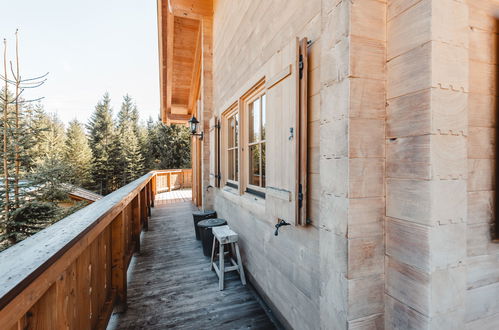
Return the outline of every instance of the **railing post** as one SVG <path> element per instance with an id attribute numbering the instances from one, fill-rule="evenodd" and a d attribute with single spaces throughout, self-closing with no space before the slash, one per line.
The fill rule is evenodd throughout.
<path id="1" fill-rule="evenodd" d="M 146 192 L 145 186 L 140 192 L 140 202 L 141 216 L 141 220 L 143 224 L 143 227 L 145 231 L 148 231 L 148 225 L 147 206 L 146 196 L 145 192 Z"/>
<path id="2" fill-rule="evenodd" d="M 166 191 L 170 192 L 171 190 L 171 172 L 168 172 L 167 175 L 167 186 L 168 190 Z"/>
<path id="3" fill-rule="evenodd" d="M 111 245 L 112 261 L 112 287 L 116 294 L 116 308 L 118 312 L 125 312 L 127 308 L 127 271 L 125 263 L 125 229 L 124 214 L 122 210 L 111 223 L 112 247 Z"/>
<path id="4" fill-rule="evenodd" d="M 135 243 L 135 252 L 140 252 L 140 236 L 142 228 L 141 218 L 140 203 L 140 193 L 138 193 L 136 197 L 132 200 L 132 210 L 133 232 L 133 239 Z"/>
<path id="5" fill-rule="evenodd" d="M 147 210 L 147 217 L 149 218 L 151 215 L 151 207 L 150 209 L 151 204 L 150 187 L 150 182 L 148 182 L 145 187 L 146 200 Z"/>
<path id="6" fill-rule="evenodd" d="M 154 174 L 151 180 L 152 185 L 151 189 L 152 201 L 152 207 L 155 207 L 155 203 L 156 187 L 156 174 Z"/>

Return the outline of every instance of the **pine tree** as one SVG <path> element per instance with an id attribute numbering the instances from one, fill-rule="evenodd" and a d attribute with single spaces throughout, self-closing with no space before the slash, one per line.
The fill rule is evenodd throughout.
<path id="1" fill-rule="evenodd" d="M 121 108 L 118 114 L 118 122 L 116 138 L 114 146 L 113 159 L 114 163 L 118 165 L 116 174 L 120 187 L 132 181 L 142 175 L 144 162 L 140 143 L 138 121 L 138 111 L 130 96 L 126 95 L 123 100 Z"/>
<path id="2" fill-rule="evenodd" d="M 14 150 L 14 142 L 13 135 L 14 119 L 12 115 L 14 113 L 12 103 L 14 96 L 5 86 L 1 92 L 0 104 L 2 121 L 0 119 L 1 131 L 1 137 L 3 142 L 2 153 L 3 166 L 1 168 L 1 176 L 0 191 L 1 197 L 0 201 L 2 220 L 2 222 L 4 229 L 11 216 L 14 206 L 13 189 L 14 179 L 13 175 L 14 171 L 14 161 L 15 157 Z"/>
<path id="3" fill-rule="evenodd" d="M 191 160 L 190 145 L 191 136 L 188 127 L 181 125 L 173 125 L 167 126 L 158 120 L 157 122 L 151 123 L 148 132 L 147 154 L 148 164 L 153 169 L 189 168 Z"/>
<path id="4" fill-rule="evenodd" d="M 98 102 L 87 126 L 90 137 L 90 145 L 93 157 L 92 164 L 92 178 L 95 184 L 94 189 L 101 194 L 108 194 L 113 190 L 114 182 L 114 166 L 112 162 L 111 156 L 115 134 L 112 111 L 110 104 L 111 100 L 108 93 L 105 93 L 101 101 Z"/>
<path id="5" fill-rule="evenodd" d="M 72 176 L 68 166 L 64 161 L 65 143 L 65 136 L 64 127 L 56 115 L 47 114 L 40 104 L 34 104 L 41 99 L 25 99 L 21 96 L 26 89 L 31 89 L 41 86 L 46 80 L 47 74 L 38 77 L 22 78 L 20 72 L 18 34 L 16 30 L 15 60 L 10 63 L 10 71 L 7 70 L 7 44 L 4 39 L 3 73 L 0 77 L 4 89 L 0 92 L 1 137 L 3 141 L 2 155 L 3 165 L 1 170 L 0 201 L 1 214 L 0 227 L 0 250 L 9 246 L 33 234 L 81 207 L 81 204 L 67 210 L 62 210 L 55 202 L 67 199 L 67 192 Z"/>
<path id="6" fill-rule="evenodd" d="M 150 140 L 153 133 L 154 126 L 154 122 L 152 118 L 153 117 L 149 117 L 145 125 L 139 125 L 139 140 L 144 160 L 144 169 L 148 171 L 155 169 L 154 162 L 154 157 L 150 146 L 151 144 Z"/>
<path id="7" fill-rule="evenodd" d="M 90 148 L 84 129 L 83 125 L 76 120 L 69 122 L 69 126 L 66 132 L 65 161 L 70 167 L 72 171 L 73 181 L 76 184 L 86 188 L 91 188 L 92 182 L 91 174 L 92 158 L 92 151 Z"/>
<path id="8" fill-rule="evenodd" d="M 26 88 L 32 89 L 41 86 L 45 81 L 46 74 L 38 77 L 21 78 L 19 57 L 19 41 L 18 30 L 15 34 L 15 62 L 10 61 L 10 73 L 7 69 L 7 42 L 4 38 L 3 67 L 3 73 L 0 77 L 3 84 L 3 89 L 0 96 L 2 144 L 2 156 L 3 164 L 1 173 L 2 181 L 0 202 L 2 211 L 0 225 L 0 245 L 4 246 L 5 241 L 10 244 L 17 242 L 20 232 L 16 231 L 19 226 L 17 214 L 29 201 L 28 195 L 30 184 L 26 177 L 30 168 L 29 153 L 33 141 L 29 124 L 29 110 L 27 105 L 37 100 L 26 100 L 21 95 Z"/>
<path id="9" fill-rule="evenodd" d="M 28 178 L 32 188 L 31 195 L 38 201 L 55 203 L 59 201 L 63 201 L 68 199 L 68 194 L 74 179 L 72 168 L 59 157 L 50 156 L 38 162 L 33 172 L 29 174 Z"/>
<path id="10" fill-rule="evenodd" d="M 56 114 L 50 114 L 46 112 L 41 104 L 37 104 L 30 120 L 30 129 L 33 139 L 33 145 L 29 148 L 28 155 L 31 161 L 31 167 L 35 166 L 48 158 L 63 161 L 65 153 L 65 129 L 63 124 L 57 116 Z"/>

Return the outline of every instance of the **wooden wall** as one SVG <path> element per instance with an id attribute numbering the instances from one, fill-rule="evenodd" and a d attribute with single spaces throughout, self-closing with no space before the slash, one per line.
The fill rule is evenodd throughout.
<path id="1" fill-rule="evenodd" d="M 468 101 L 468 188 L 467 254 L 466 311 L 465 318 L 469 329 L 491 329 L 499 327 L 499 248 L 499 244 L 491 242 L 491 225 L 494 220 L 495 175 L 496 141 L 497 95 L 497 18 L 493 16 L 499 8 L 499 2 L 490 0 L 467 1 L 469 12 L 469 79 L 470 91 Z"/>
<path id="2" fill-rule="evenodd" d="M 321 223 L 320 240 L 322 293 L 321 300 L 321 326 L 326 329 L 333 324 L 339 329 L 379 328 L 383 326 L 384 298 L 384 237 L 383 224 L 385 209 L 385 189 L 384 184 L 385 162 L 385 51 L 386 1 L 360 0 L 356 1 L 323 1 L 323 24 L 321 66 L 321 96 L 322 100 L 321 123 L 321 204 Z"/>
<path id="3" fill-rule="evenodd" d="M 296 329 L 317 329 L 319 325 L 319 254 L 318 229 L 320 225 L 318 204 L 320 199 L 319 158 L 320 79 L 319 75 L 321 18 L 321 0 L 308 1 L 290 0 L 269 1 L 265 0 L 249 1 L 220 0 L 215 2 L 213 75 L 214 87 L 213 95 L 215 114 L 219 115 L 237 100 L 262 77 L 262 68 L 268 68 L 272 58 L 296 37 L 306 37 L 313 42 L 309 49 L 309 115 L 309 191 L 308 200 L 310 207 L 309 215 L 314 224 L 304 227 L 282 227 L 278 237 L 274 236 L 275 220 L 266 216 L 264 201 L 247 195 L 238 196 L 233 192 L 222 189 L 216 189 L 215 208 L 220 216 L 226 219 L 231 227 L 240 234 L 240 242 L 246 269 L 254 283 L 258 286 L 281 317 L 281 321 Z"/>
<path id="4" fill-rule="evenodd" d="M 309 116 L 309 182 L 312 225 L 304 228 L 294 227 L 284 228 L 278 237 L 273 236 L 273 221 L 265 216 L 265 202 L 246 195 L 240 196 L 222 189 L 215 192 L 215 208 L 241 236 L 245 260 L 250 276 L 290 327 L 298 329 L 336 328 L 341 329 L 462 329 L 466 323 L 469 329 L 491 329 L 499 326 L 499 245 L 492 242 L 491 225 L 494 220 L 495 172 L 495 132 L 497 104 L 497 22 L 493 15 L 499 7 L 497 0 L 385 0 L 241 1 L 218 0 L 215 5 L 214 27 L 213 92 L 214 112 L 220 114 L 257 81 L 272 57 L 294 37 L 307 37 L 313 41 L 310 51 Z"/>

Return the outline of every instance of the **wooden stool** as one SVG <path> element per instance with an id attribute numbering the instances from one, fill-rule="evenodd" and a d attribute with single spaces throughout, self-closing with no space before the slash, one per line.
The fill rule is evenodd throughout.
<path id="1" fill-rule="evenodd" d="M 238 244 L 238 234 L 231 230 L 228 225 L 223 226 L 213 227 L 212 230 L 214 236 L 213 240 L 211 260 L 210 270 L 214 268 L 219 278 L 219 289 L 224 290 L 224 273 L 237 270 L 239 272 L 242 284 L 245 285 L 246 283 L 243 267 Z M 224 248 L 225 244 L 231 246 L 233 251 L 235 250 L 237 262 L 230 256 L 230 261 L 233 266 L 226 267 L 224 258 L 225 254 Z M 219 266 L 214 262 L 215 256 L 216 243 L 217 239 L 219 243 Z"/>

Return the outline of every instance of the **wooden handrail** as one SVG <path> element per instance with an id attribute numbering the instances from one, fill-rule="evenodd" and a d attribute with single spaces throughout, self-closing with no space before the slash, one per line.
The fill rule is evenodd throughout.
<path id="1" fill-rule="evenodd" d="M 154 202 L 157 175 L 166 171 L 153 171 L 19 243 L 0 253 L 0 329 L 22 328 L 40 325 L 41 328 L 105 328 L 113 309 L 126 310 L 126 274 L 133 252 L 140 250 L 140 232 L 147 229 L 150 208 Z"/>

